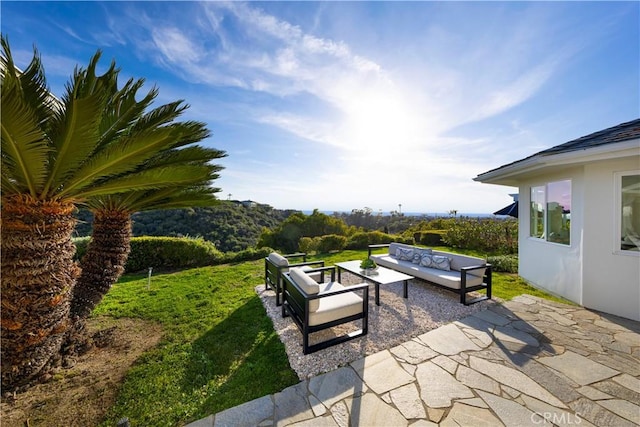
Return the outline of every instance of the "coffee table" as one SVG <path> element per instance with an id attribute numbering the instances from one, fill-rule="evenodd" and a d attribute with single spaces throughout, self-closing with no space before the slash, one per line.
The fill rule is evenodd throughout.
<path id="1" fill-rule="evenodd" d="M 374 275 L 366 275 L 360 267 L 361 261 L 354 261 L 340 262 L 335 264 L 338 269 L 338 281 L 341 281 L 341 271 L 346 271 L 357 276 L 366 281 L 373 283 L 375 286 L 375 301 L 376 305 L 380 306 L 379 295 L 379 289 L 380 285 L 384 285 L 402 281 L 404 288 L 403 297 L 408 299 L 408 281 L 415 277 L 380 266 L 379 265 Z"/>

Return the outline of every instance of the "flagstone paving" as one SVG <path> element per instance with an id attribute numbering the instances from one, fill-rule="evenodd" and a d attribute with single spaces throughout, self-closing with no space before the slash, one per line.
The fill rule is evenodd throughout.
<path id="1" fill-rule="evenodd" d="M 331 372 L 311 378 L 273 395 L 262 397 L 191 423 L 189 427 L 293 426 L 298 427 L 399 426 L 425 427 L 474 426 L 599 426 L 623 427 L 640 425 L 640 323 L 526 295 L 511 300 L 421 335 L 399 346 L 371 355 Z"/>

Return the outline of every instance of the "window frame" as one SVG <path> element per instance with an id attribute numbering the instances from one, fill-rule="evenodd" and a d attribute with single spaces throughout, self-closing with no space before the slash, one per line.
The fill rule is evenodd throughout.
<path id="1" fill-rule="evenodd" d="M 619 255 L 640 257 L 640 250 L 626 250 L 621 248 L 622 234 L 622 178 L 625 176 L 632 176 L 636 175 L 640 176 L 640 169 L 636 170 L 633 170 L 614 172 L 614 219 L 613 246 L 613 253 Z"/>
<path id="2" fill-rule="evenodd" d="M 565 247 L 571 247 L 572 241 L 571 219 L 570 218 L 568 243 L 566 243 L 549 240 L 549 185 L 558 183 L 567 182 L 569 183 L 571 207 L 573 210 L 573 181 L 569 177 L 564 179 L 551 180 L 543 183 L 532 185 L 529 186 L 529 237 L 527 238 L 553 245 L 559 245 Z M 535 189 L 541 189 L 544 194 L 543 211 L 543 231 L 542 236 L 533 235 L 532 232 L 532 216 L 533 212 L 532 205 L 534 201 L 532 196 Z"/>

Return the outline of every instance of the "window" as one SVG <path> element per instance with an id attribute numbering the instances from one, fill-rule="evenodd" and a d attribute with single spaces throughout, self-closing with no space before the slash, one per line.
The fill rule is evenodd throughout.
<path id="1" fill-rule="evenodd" d="M 620 233 L 620 245 L 619 249 L 625 251 L 640 251 L 640 173 L 628 173 L 620 176 Z"/>
<path id="2" fill-rule="evenodd" d="M 545 196 L 545 186 L 539 186 L 537 187 L 532 187 L 531 192 L 531 204 L 530 227 L 530 236 L 538 238 L 544 238 Z"/>
<path id="3" fill-rule="evenodd" d="M 551 182 L 541 186 L 531 187 L 530 229 L 530 236 L 551 242 L 568 245 L 570 244 L 571 189 L 571 180 L 562 180 L 564 181 Z"/>

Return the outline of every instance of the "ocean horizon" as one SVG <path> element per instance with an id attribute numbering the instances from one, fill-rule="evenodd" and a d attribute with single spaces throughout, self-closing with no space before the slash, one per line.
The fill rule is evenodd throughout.
<path id="1" fill-rule="evenodd" d="M 448 213 L 440 212 L 401 212 L 405 216 L 419 217 L 440 218 L 449 218 L 453 216 Z M 466 213 L 457 213 L 455 217 L 485 218 L 497 216 L 491 213 Z M 332 215 L 335 213 L 342 214 L 342 213 L 350 215 L 351 211 L 341 211 L 337 210 L 333 211 L 325 210 L 320 210 L 321 213 L 328 215 Z M 381 213 L 383 217 L 384 216 L 390 216 L 392 212 L 372 212 L 371 214 L 375 216 Z M 314 210 L 302 210 L 300 211 L 306 215 L 310 215 Z"/>

